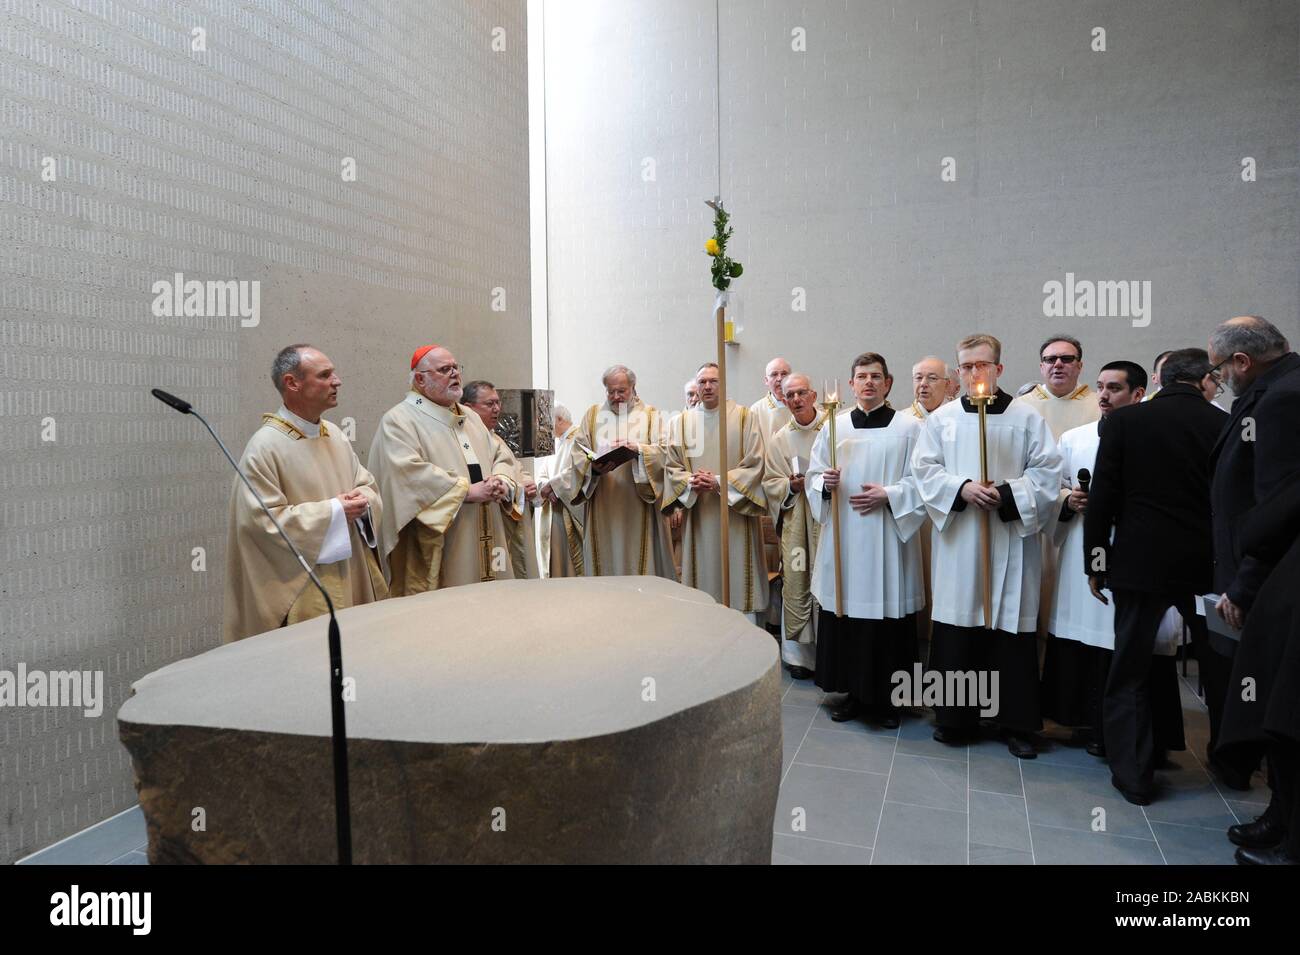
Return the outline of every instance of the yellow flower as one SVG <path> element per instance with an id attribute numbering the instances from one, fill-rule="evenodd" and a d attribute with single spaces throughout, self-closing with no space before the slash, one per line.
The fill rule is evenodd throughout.
<path id="1" fill-rule="evenodd" d="M 705 249 L 708 254 L 712 256 L 715 256 L 719 254 L 720 250 L 719 244 L 715 238 L 709 238 L 705 244 Z"/>

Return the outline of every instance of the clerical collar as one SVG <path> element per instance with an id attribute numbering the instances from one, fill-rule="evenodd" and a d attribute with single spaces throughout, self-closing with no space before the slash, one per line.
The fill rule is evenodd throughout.
<path id="1" fill-rule="evenodd" d="M 817 428 L 822 422 L 823 414 L 815 414 L 808 424 L 800 424 L 792 411 L 789 423 L 792 428 L 799 430 L 812 430 Z"/>
<path id="2" fill-rule="evenodd" d="M 1013 400 L 1011 395 L 1000 388 L 992 401 L 987 405 L 987 414 L 1001 414 L 1009 407 Z M 964 395 L 960 398 L 964 412 L 969 413 L 978 413 L 978 407 L 970 401 L 968 396 Z"/>
<path id="3" fill-rule="evenodd" d="M 1043 384 L 1036 384 L 1034 390 L 1040 398 L 1048 400 L 1068 401 L 1080 398 L 1090 390 L 1089 386 L 1085 385 L 1080 385 L 1070 394 L 1063 396 L 1059 396 L 1053 395 Z"/>
<path id="4" fill-rule="evenodd" d="M 449 407 L 440 405 L 412 389 L 406 396 L 404 402 L 450 428 L 463 428 L 467 413 L 455 402 Z"/>
<path id="5" fill-rule="evenodd" d="M 308 421 L 290 411 L 282 404 L 275 415 L 290 424 L 308 438 L 316 438 L 321 436 L 321 422 L 313 423 Z"/>
<path id="6" fill-rule="evenodd" d="M 889 425 L 896 411 L 886 403 L 882 404 L 868 413 L 856 406 L 849 412 L 854 429 L 883 428 Z"/>

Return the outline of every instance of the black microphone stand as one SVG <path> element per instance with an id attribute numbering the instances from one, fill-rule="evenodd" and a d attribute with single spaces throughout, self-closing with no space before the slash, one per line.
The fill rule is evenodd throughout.
<path id="1" fill-rule="evenodd" d="M 190 403 L 154 387 L 151 391 L 154 397 L 178 411 L 196 417 L 212 437 L 243 483 L 256 500 L 326 601 L 329 612 L 328 643 L 331 670 L 330 684 L 336 828 L 339 865 L 352 865 L 348 759 L 342 679 L 341 635 L 332 599 L 300 551 L 289 537 L 208 422 Z"/>

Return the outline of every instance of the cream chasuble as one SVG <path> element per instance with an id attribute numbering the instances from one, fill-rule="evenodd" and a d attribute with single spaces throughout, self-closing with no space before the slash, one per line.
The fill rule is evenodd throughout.
<path id="1" fill-rule="evenodd" d="M 814 443 L 824 423 L 825 413 L 819 411 L 808 425 L 801 425 L 792 417 L 766 444 L 766 467 L 763 485 L 771 519 L 778 525 L 781 544 L 782 606 L 782 639 L 805 644 L 814 643 L 817 609 L 810 589 L 812 572 L 816 556 L 820 526 L 811 514 L 805 494 L 790 492 L 790 478 L 795 474 L 805 474 L 809 469 Z"/>
<path id="2" fill-rule="evenodd" d="M 792 420 L 792 415 L 788 407 L 778 401 L 770 392 L 766 392 L 762 398 L 752 404 L 749 408 L 750 413 L 756 418 L 759 423 L 762 436 L 765 443 L 778 431 Z"/>
<path id="3" fill-rule="evenodd" d="M 921 555 L 921 564 L 924 581 L 925 607 L 919 611 L 918 627 L 920 635 L 928 638 L 930 631 L 930 609 L 932 601 L 931 569 L 932 555 L 932 541 L 933 525 L 927 513 L 926 518 L 917 534 Z M 907 412 L 914 418 L 923 423 L 927 420 L 931 413 L 924 408 L 918 401 L 914 400 Z"/>
<path id="4" fill-rule="evenodd" d="M 868 413 L 855 407 L 836 415 L 837 462 L 841 475 L 839 498 L 844 612 L 847 617 L 876 620 L 902 618 L 923 609 L 925 598 L 917 532 L 925 520 L 925 506 L 911 472 L 911 457 L 923 426 L 907 413 L 881 406 Z M 822 494 L 824 472 L 830 465 L 829 428 L 823 428 L 814 447 L 805 492 L 815 519 L 822 525 L 822 542 L 814 569 L 812 591 L 821 607 L 834 612 L 837 605 L 831 523 L 831 500 Z M 888 506 L 860 515 L 849 504 L 849 496 L 860 491 L 863 484 L 882 484 L 888 496 Z"/>
<path id="5" fill-rule="evenodd" d="M 336 610 L 381 599 L 388 595 L 373 553 L 358 528 L 359 521 L 347 521 L 334 499 L 341 493 L 359 489 L 370 500 L 369 522 L 376 527 L 384 514 L 375 479 L 360 463 L 350 443 L 337 427 L 321 419 L 318 436 L 308 436 L 281 408 L 281 413 L 263 415 L 263 425 L 250 439 L 240 460 L 240 468 L 328 590 Z M 242 481 L 236 478 L 231 497 L 225 599 L 224 642 L 230 642 L 327 613 L 326 602 Z"/>
<path id="6" fill-rule="evenodd" d="M 657 505 L 663 483 L 664 449 L 663 417 L 658 410 L 637 399 L 633 405 L 615 412 L 607 402 L 591 406 L 574 426 L 573 446 L 568 466 L 552 480 L 552 486 L 565 505 L 584 504 L 582 565 L 586 576 L 654 575 L 676 580 L 667 524 Z M 592 470 L 589 452 L 599 456 L 620 440 L 641 446 L 639 456 L 600 476 Z"/>
<path id="7" fill-rule="evenodd" d="M 558 499 L 543 502 L 538 524 L 541 566 L 547 569 L 547 577 L 566 577 L 583 576 L 582 537 L 585 507 L 581 503 L 570 505 Z M 555 437 L 555 452 L 549 460 L 539 461 L 539 487 L 571 466 L 574 432 L 571 427 L 564 437 Z"/>
<path id="8" fill-rule="evenodd" d="M 537 556 L 534 512 L 532 504 L 525 499 L 524 488 L 529 479 L 522 465 L 501 436 L 492 431 L 492 437 L 497 455 L 508 459 L 513 468 L 514 496 L 505 510 L 506 518 L 504 525 L 508 540 L 513 573 L 516 579 L 538 579 L 540 575 Z"/>
<path id="9" fill-rule="evenodd" d="M 379 532 L 379 549 L 394 597 L 493 579 L 512 579 L 513 574 L 505 523 L 510 502 L 464 503 L 471 483 L 471 464 L 485 477 L 502 477 L 514 498 L 516 475 L 513 459 L 503 455 L 478 416 L 456 404 L 446 408 L 413 391 L 382 416 L 368 458 L 387 506 Z"/>
<path id="10" fill-rule="evenodd" d="M 1061 456 L 1042 416 L 1000 391 L 987 416 L 989 473 L 992 483 L 1008 485 L 1007 497 L 1017 513 L 1006 521 L 998 511 L 991 512 L 993 627 L 1014 635 L 1034 630 L 1038 611 L 1042 549 L 1038 535 L 1056 519 L 1062 476 Z M 941 406 L 927 420 L 913 453 L 912 470 L 933 524 L 933 593 L 932 620 L 960 627 L 984 627 L 980 578 L 982 512 L 958 497 L 963 483 L 980 478 L 979 415 L 963 399 Z"/>
<path id="11" fill-rule="evenodd" d="M 692 473 L 705 469 L 722 476 L 718 455 L 719 412 L 699 406 L 684 412 L 669 438 L 663 504 L 666 510 L 678 505 L 687 508 L 683 529 L 683 583 L 709 593 L 721 602 L 720 495 L 716 492 L 698 493 L 688 485 Z M 760 520 L 768 510 L 763 486 L 765 445 L 758 420 L 746 409 L 727 401 L 727 415 L 729 464 L 723 481 L 730 507 L 729 522 L 730 608 L 753 615 L 765 610 L 769 596 Z"/>
<path id="12" fill-rule="evenodd" d="M 1047 422 L 1054 441 L 1059 439 L 1066 431 L 1098 420 L 1101 416 L 1096 393 L 1083 384 L 1070 394 L 1059 398 L 1051 394 L 1043 385 L 1039 384 L 1026 394 L 1015 399 L 1013 403 L 1025 406 L 1040 414 Z"/>

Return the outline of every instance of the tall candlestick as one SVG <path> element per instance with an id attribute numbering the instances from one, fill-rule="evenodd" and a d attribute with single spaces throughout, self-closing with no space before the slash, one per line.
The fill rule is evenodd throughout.
<path id="1" fill-rule="evenodd" d="M 838 500 L 838 484 L 831 492 L 831 509 L 836 605 L 835 612 L 837 617 L 843 617 L 842 555 L 841 551 Z M 829 387 L 824 380 L 822 406 L 826 410 L 829 444 L 830 469 L 837 469 L 836 413 L 840 404 L 837 378 Z"/>
<path id="2" fill-rule="evenodd" d="M 986 629 L 993 629 L 992 596 L 991 511 L 982 510 L 981 536 L 982 550 L 982 590 L 984 623 Z M 989 486 L 986 416 L 987 405 L 995 398 L 988 391 L 986 384 L 982 379 L 974 383 L 975 393 L 969 400 L 977 406 L 979 423 L 980 479 L 983 486 Z"/>

